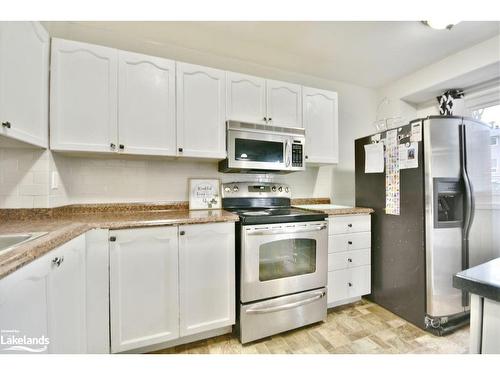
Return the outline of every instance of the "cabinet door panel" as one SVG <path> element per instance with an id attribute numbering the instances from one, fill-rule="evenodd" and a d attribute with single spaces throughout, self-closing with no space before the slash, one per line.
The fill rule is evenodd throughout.
<path id="1" fill-rule="evenodd" d="M 180 293 L 180 328 L 181 336 L 184 336 L 232 325 L 235 321 L 235 290 L 234 223 L 218 223 L 182 226 L 178 228 L 181 234 L 179 245 Z"/>
<path id="2" fill-rule="evenodd" d="M 270 119 L 269 124 L 276 126 L 287 127 L 302 127 L 302 99 L 301 86 L 294 84 L 278 81 L 268 80 L 266 81 L 267 93 L 267 110 L 268 118 Z"/>
<path id="3" fill-rule="evenodd" d="M 328 296 L 327 300 L 328 304 L 334 302 L 343 300 L 349 298 L 349 291 L 348 287 L 349 279 L 349 270 L 338 270 L 334 271 L 328 272 Z"/>
<path id="4" fill-rule="evenodd" d="M 342 234 L 362 232 L 369 232 L 371 229 L 371 218 L 369 214 L 365 215 L 356 215 L 334 216 L 328 218 L 329 224 L 329 235 L 338 234 Z"/>
<path id="5" fill-rule="evenodd" d="M 86 353 L 86 294 L 85 237 L 81 236 L 63 245 L 59 248 L 50 253 L 50 258 L 45 260 L 51 264 L 51 270 L 48 282 L 49 282 L 48 302 L 49 308 L 49 328 L 51 343 L 49 352 L 58 354 L 73 353 Z M 59 266 L 51 261 L 57 258 L 63 259 Z"/>
<path id="6" fill-rule="evenodd" d="M 308 162 L 321 163 L 338 163 L 338 104 L 337 93 L 329 91 L 303 87 L 303 124 L 306 131 L 306 154 Z"/>
<path id="7" fill-rule="evenodd" d="M 9 275 L 0 281 L 0 330 L 7 331 L 13 331 L 12 336 L 17 337 L 21 337 L 25 335 L 28 337 L 41 337 L 50 338 L 48 324 L 48 307 L 47 303 L 48 281 L 50 270 L 50 264 L 42 259 L 38 259 Z M 3 353 L 28 353 L 27 351 L 21 350 L 12 350 L 7 348 L 16 345 L 12 345 L 8 344 L 0 344 L 0 348 Z M 47 353 L 51 344 L 46 345 L 29 345 L 30 348 L 41 353 Z M 2 333 L 5 343 L 11 335 L 5 332 Z"/>
<path id="8" fill-rule="evenodd" d="M 58 39 L 53 39 L 52 43 L 51 102 L 50 112 L 51 124 L 51 149 L 59 150 L 112 152 L 110 144 L 117 142 L 117 50 L 100 46 L 77 42 Z"/>
<path id="9" fill-rule="evenodd" d="M 201 157 L 221 159 L 225 157 L 225 72 L 211 68 L 183 63 L 177 63 L 176 67 L 177 75 L 177 143 L 179 156 Z"/>
<path id="10" fill-rule="evenodd" d="M 176 155 L 175 125 L 175 61 L 123 51 L 119 51 L 119 143 L 125 145 L 124 152 L 128 153 L 150 155 Z"/>
<path id="11" fill-rule="evenodd" d="M 371 232 L 357 232 L 359 233 L 337 234 L 329 236 L 328 251 L 330 253 L 347 251 L 359 249 L 370 248 L 371 246 Z"/>
<path id="12" fill-rule="evenodd" d="M 116 237 L 116 241 L 111 242 L 110 253 L 111 352 L 120 352 L 168 341 L 179 337 L 178 282 L 178 250 L 177 227 L 156 227 L 110 231 L 110 236 Z"/>
<path id="13" fill-rule="evenodd" d="M 349 270 L 351 274 L 350 279 L 351 286 L 350 287 L 350 297 L 356 297 L 368 294 L 371 292 L 371 281 L 370 272 L 371 266 L 362 266 L 360 267 L 356 267 Z"/>
<path id="14" fill-rule="evenodd" d="M 0 122 L 10 122 L 10 128 L 0 127 L 0 134 L 4 135 L 42 147 L 48 147 L 48 133 L 49 51 L 50 45 L 48 32 L 38 22 L 0 22 Z"/>
<path id="15" fill-rule="evenodd" d="M 226 91 L 227 113 L 227 119 L 254 123 L 266 123 L 264 119 L 266 116 L 266 88 L 265 79 L 231 72 L 228 72 L 226 79 L 227 84 Z"/>

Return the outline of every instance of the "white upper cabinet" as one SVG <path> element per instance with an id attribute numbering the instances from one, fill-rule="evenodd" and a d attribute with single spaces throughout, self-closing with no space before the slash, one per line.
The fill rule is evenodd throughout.
<path id="1" fill-rule="evenodd" d="M 235 223 L 212 223 L 210 224 L 189 225 L 179 226 L 179 269 L 180 291 L 180 336 L 186 336 L 218 328 L 230 326 L 235 323 Z"/>
<path id="2" fill-rule="evenodd" d="M 0 134 L 44 148 L 48 147 L 48 127 L 49 57 L 50 39 L 46 30 L 38 22 L 0 22 Z"/>
<path id="3" fill-rule="evenodd" d="M 128 154 L 161 155 L 171 156 L 176 154 L 175 103 L 175 61 L 123 51 L 119 51 L 118 101 L 119 105 L 118 119 L 119 129 L 119 150 Z"/>
<path id="4" fill-rule="evenodd" d="M 266 107 L 266 80 L 262 78 L 236 73 L 232 72 L 228 72 L 226 78 L 226 87 L 227 119 L 245 122 L 265 124 L 267 116 Z"/>
<path id="5" fill-rule="evenodd" d="M 317 163 L 338 163 L 338 97 L 336 92 L 329 91 L 307 87 L 303 87 L 303 125 L 306 131 L 306 139 L 305 148 L 306 162 Z"/>
<path id="6" fill-rule="evenodd" d="M 114 150 L 117 140 L 117 50 L 105 47 L 60 39 L 52 39 L 51 100 L 50 112 L 51 130 L 51 149 L 59 150 L 109 152 Z"/>
<path id="7" fill-rule="evenodd" d="M 225 72 L 217 69 L 177 62 L 177 144 L 179 156 L 200 157 L 221 159 L 226 157 L 225 142 Z"/>
<path id="8" fill-rule="evenodd" d="M 295 84 L 271 80 L 266 80 L 267 116 L 268 124 L 276 126 L 287 127 L 302 127 L 302 87 Z"/>
<path id="9" fill-rule="evenodd" d="M 125 351 L 168 341 L 179 337 L 178 260 L 178 242 L 177 227 L 154 227 L 150 228 L 127 229 L 110 231 L 110 310 L 111 332 L 111 349 L 113 353 Z"/>

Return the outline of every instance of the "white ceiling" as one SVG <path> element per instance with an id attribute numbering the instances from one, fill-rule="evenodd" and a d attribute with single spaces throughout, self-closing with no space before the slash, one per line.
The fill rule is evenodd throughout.
<path id="1" fill-rule="evenodd" d="M 61 37 L 65 37 L 65 29 L 69 34 L 72 27 L 87 28 L 95 34 L 97 28 L 119 34 L 124 38 L 142 39 L 151 43 L 180 46 L 200 51 L 327 79 L 349 82 L 368 87 L 378 88 L 463 49 L 500 34 L 500 22 L 461 22 L 451 30 L 434 30 L 417 21 L 365 22 L 334 21 L 322 22 L 141 22 L 96 22 L 71 23 L 45 22 L 49 29 Z"/>

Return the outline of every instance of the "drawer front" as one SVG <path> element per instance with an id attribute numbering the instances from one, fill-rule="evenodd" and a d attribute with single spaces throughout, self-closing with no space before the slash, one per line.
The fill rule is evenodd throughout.
<path id="1" fill-rule="evenodd" d="M 334 216 L 329 218 L 329 234 L 343 234 L 350 233 L 363 232 L 370 231 L 370 215 L 349 215 L 347 216 Z"/>
<path id="2" fill-rule="evenodd" d="M 366 232 L 355 233 L 345 234 L 340 234 L 329 236 L 328 243 L 328 253 L 341 252 L 353 250 L 364 249 L 371 248 L 371 232 Z"/>
<path id="3" fill-rule="evenodd" d="M 367 265 L 348 269 L 339 270 L 328 272 L 328 303 L 330 303 L 346 299 L 362 296 L 371 293 L 371 279 L 370 272 L 371 266 Z"/>
<path id="4" fill-rule="evenodd" d="M 348 268 L 352 268 L 371 264 L 370 253 L 371 255 L 370 249 L 364 249 L 360 250 L 347 251 L 345 252 L 332 253 L 328 255 L 328 271 L 332 271 L 344 269 Z"/>

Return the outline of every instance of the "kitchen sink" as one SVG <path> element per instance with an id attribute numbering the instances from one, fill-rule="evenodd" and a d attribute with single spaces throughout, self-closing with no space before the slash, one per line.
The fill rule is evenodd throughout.
<path id="1" fill-rule="evenodd" d="M 22 233 L 12 234 L 0 235 L 0 255 L 13 249 L 18 246 L 22 244 L 40 237 L 48 233 L 46 232 L 33 232 L 31 233 Z"/>

